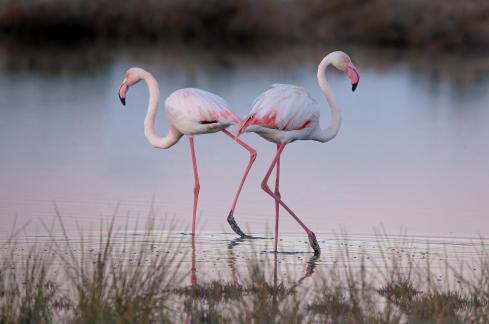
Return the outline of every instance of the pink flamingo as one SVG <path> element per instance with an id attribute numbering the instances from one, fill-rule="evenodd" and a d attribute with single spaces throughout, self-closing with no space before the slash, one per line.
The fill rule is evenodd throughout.
<path id="1" fill-rule="evenodd" d="M 297 140 L 312 140 L 322 142 L 328 142 L 336 136 L 340 128 L 341 122 L 341 112 L 331 91 L 326 80 L 326 70 L 329 65 L 333 65 L 337 69 L 346 73 L 352 82 L 352 92 L 356 89 L 359 79 L 358 71 L 351 61 L 348 55 L 340 51 L 336 51 L 327 55 L 319 64 L 317 74 L 318 84 L 328 103 L 331 111 L 331 121 L 329 127 L 323 130 L 319 126 L 320 110 L 317 103 L 305 88 L 293 85 L 277 84 L 257 97 L 254 102 L 251 112 L 238 126 L 237 137 L 246 132 L 254 132 L 277 145 L 277 152 L 261 184 L 262 189 L 275 200 L 276 219 L 275 226 L 275 254 L 277 250 L 279 213 L 279 204 L 300 224 L 307 234 L 315 255 L 320 255 L 320 248 L 315 235 L 282 200 L 279 189 L 280 165 L 280 156 L 287 144 Z M 271 191 L 268 185 L 268 180 L 276 164 L 276 171 L 275 192 Z"/>
<path id="2" fill-rule="evenodd" d="M 165 101 L 165 110 L 169 125 L 169 133 L 164 137 L 159 137 L 155 130 L 155 122 L 160 96 L 158 83 L 152 74 L 140 68 L 134 67 L 128 70 L 118 92 L 121 103 L 125 106 L 127 90 L 141 80 L 146 81 L 149 91 L 149 102 L 146 117 L 144 123 L 144 134 L 150 144 L 156 148 L 167 149 L 176 144 L 183 135 L 187 135 L 189 140 L 194 174 L 194 197 L 192 227 L 192 234 L 195 234 L 197 205 L 200 188 L 194 145 L 194 135 L 222 132 L 237 142 L 249 152 L 250 158 L 234 199 L 227 219 L 233 230 L 242 237 L 247 237 L 237 224 L 233 216 L 236 205 L 245 180 L 256 157 L 256 151 L 226 130 L 231 125 L 241 122 L 228 108 L 226 101 L 222 98 L 212 93 L 200 89 L 190 88 L 179 89 L 171 94 Z"/>

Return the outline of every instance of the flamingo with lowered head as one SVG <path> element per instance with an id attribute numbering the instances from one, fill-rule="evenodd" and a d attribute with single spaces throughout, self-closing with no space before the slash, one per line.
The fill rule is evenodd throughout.
<path id="1" fill-rule="evenodd" d="M 337 69 L 347 74 L 352 84 L 352 92 L 356 89 L 359 79 L 359 73 L 348 55 L 340 51 L 336 51 L 325 56 L 318 66 L 317 77 L 319 86 L 325 97 L 331 111 L 331 118 L 330 125 L 325 129 L 321 129 L 319 125 L 320 110 L 316 101 L 306 89 L 298 86 L 283 84 L 277 84 L 257 97 L 254 102 L 251 112 L 238 126 L 237 137 L 246 132 L 254 132 L 277 145 L 277 152 L 261 184 L 263 190 L 275 200 L 276 219 L 275 224 L 275 239 L 274 250 L 277 254 L 279 211 L 279 204 L 297 221 L 307 234 L 315 255 L 320 255 L 320 248 L 315 235 L 285 203 L 281 198 L 279 188 L 280 166 L 280 157 L 286 145 L 297 140 L 312 140 L 322 142 L 328 142 L 337 135 L 341 124 L 341 112 L 333 94 L 328 85 L 326 78 L 326 70 L 328 66 L 332 65 Z M 271 191 L 268 185 L 269 178 L 276 165 L 275 193 Z"/>
<path id="2" fill-rule="evenodd" d="M 228 105 L 224 99 L 212 93 L 197 88 L 186 88 L 177 90 L 165 99 L 165 109 L 170 131 L 165 137 L 158 136 L 155 129 L 155 120 L 158 108 L 160 95 L 158 83 L 151 73 L 137 67 L 128 69 L 118 92 L 121 103 L 126 105 L 126 95 L 130 87 L 142 80 L 146 81 L 149 91 L 149 102 L 146 117 L 144 121 L 144 134 L 150 144 L 156 148 L 167 149 L 176 144 L 183 135 L 187 135 L 189 140 L 194 174 L 194 197 L 192 227 L 192 234 L 195 234 L 197 205 L 200 188 L 194 145 L 194 135 L 222 132 L 234 140 L 248 151 L 250 155 L 249 161 L 232 204 L 230 212 L 227 219 L 233 230 L 242 237 L 246 237 L 236 222 L 233 215 L 241 190 L 252 165 L 256 157 L 256 151 L 229 132 L 227 128 L 233 124 L 237 124 L 241 121 L 228 109 Z"/>

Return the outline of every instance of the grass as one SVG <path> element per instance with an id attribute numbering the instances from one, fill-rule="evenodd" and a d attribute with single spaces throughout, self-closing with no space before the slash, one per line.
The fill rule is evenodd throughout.
<path id="1" fill-rule="evenodd" d="M 152 222 L 142 232 L 116 231 L 111 223 L 96 236 L 79 235 L 78 243 L 61 227 L 61 236 L 54 235 L 51 229 L 49 242 L 28 246 L 21 242 L 18 235 L 8 239 L 3 247 L 0 262 L 0 323 L 202 323 L 302 323 L 306 322 L 337 323 L 489 323 L 489 252 L 484 244 L 480 245 L 478 264 L 471 266 L 468 272 L 451 264 L 444 263 L 445 281 L 441 283 L 432 269 L 435 263 L 428 250 L 425 258 L 418 262 L 400 246 L 392 245 L 385 236 L 379 235 L 378 248 L 381 252 L 381 262 L 372 268 L 367 251 L 353 256 L 346 236 L 334 255 L 322 255 L 331 260 L 330 265 L 318 267 L 310 266 L 302 279 L 296 280 L 291 272 L 274 276 L 275 259 L 273 254 L 256 254 L 249 262 L 246 268 L 235 271 L 226 280 L 196 280 L 181 262 L 186 256 L 182 251 L 184 242 L 175 242 L 167 231 L 157 230 Z M 310 285 L 300 285 L 304 278 L 308 278 Z M 355 266 L 350 262 L 355 256 L 359 258 Z"/>
<path id="2" fill-rule="evenodd" d="M 364 1 L 348 0 L 308 1 L 286 0 L 230 0 L 208 1 L 189 0 L 143 1 L 130 0 L 122 2 L 113 0 L 91 1 L 72 0 L 20 1 L 0 0 L 0 34 L 17 40 L 34 41 L 53 40 L 57 42 L 68 42 L 97 39 L 131 41 L 197 42 L 219 46 L 245 46 L 255 44 L 265 44 L 269 42 L 324 42 L 329 43 L 348 42 L 425 48 L 440 47 L 487 47 L 489 43 L 489 2 L 482 0 L 457 1 L 453 0 L 370 0 Z"/>

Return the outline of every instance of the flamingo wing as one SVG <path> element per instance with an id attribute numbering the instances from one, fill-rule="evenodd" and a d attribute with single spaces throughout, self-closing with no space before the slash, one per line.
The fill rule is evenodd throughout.
<path id="1" fill-rule="evenodd" d="M 317 103 L 306 89 L 298 86 L 283 84 L 274 84 L 272 88 L 264 92 L 255 99 L 250 114 L 239 124 L 238 131 L 239 134 L 243 133 L 248 126 L 253 125 L 257 125 L 268 128 L 286 131 L 299 130 L 303 129 L 319 118 L 319 111 Z"/>
<path id="2" fill-rule="evenodd" d="M 189 121 L 201 124 L 211 124 L 215 123 L 226 124 L 236 124 L 241 121 L 229 110 L 227 102 L 221 97 L 210 92 L 204 90 L 193 88 L 186 88 L 175 91 L 169 96 L 165 102 L 168 111 L 174 119 Z"/>

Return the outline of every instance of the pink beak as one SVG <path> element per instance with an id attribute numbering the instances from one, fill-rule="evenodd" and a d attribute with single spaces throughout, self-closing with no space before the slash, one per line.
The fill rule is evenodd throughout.
<path id="1" fill-rule="evenodd" d="M 355 91 L 359 82 L 360 76 L 358 71 L 354 65 L 350 62 L 347 66 L 347 70 L 346 72 L 351 81 L 352 87 L 352 91 Z"/>
<path id="2" fill-rule="evenodd" d="M 125 106 L 126 102 L 126 94 L 128 90 L 128 87 L 126 79 L 124 79 L 119 89 L 118 94 L 120 100 L 123 106 Z"/>

